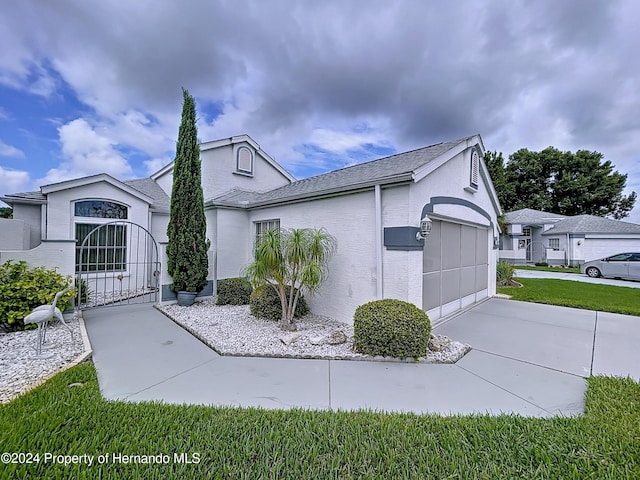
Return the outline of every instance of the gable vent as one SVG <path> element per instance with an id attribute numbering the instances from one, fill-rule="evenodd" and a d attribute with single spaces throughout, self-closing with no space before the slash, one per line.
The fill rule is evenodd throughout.
<path id="1" fill-rule="evenodd" d="M 479 163 L 480 161 L 477 149 L 472 149 L 470 167 L 470 187 L 474 189 L 478 189 L 479 173 Z"/>

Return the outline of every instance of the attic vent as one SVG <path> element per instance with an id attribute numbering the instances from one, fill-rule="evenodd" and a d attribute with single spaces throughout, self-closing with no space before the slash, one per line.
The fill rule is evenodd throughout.
<path id="1" fill-rule="evenodd" d="M 479 161 L 480 161 L 478 153 L 476 149 L 474 148 L 471 155 L 470 176 L 470 186 L 474 189 L 478 189 L 479 165 Z"/>

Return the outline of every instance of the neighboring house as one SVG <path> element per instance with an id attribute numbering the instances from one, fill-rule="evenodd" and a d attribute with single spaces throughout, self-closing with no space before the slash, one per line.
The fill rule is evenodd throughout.
<path id="1" fill-rule="evenodd" d="M 210 251 L 210 281 L 203 294 L 213 293 L 216 280 L 239 276 L 243 266 L 251 261 L 255 239 L 270 228 L 324 228 L 338 239 L 338 249 L 330 264 L 329 278 L 316 296 L 308 299 L 313 312 L 350 323 L 357 305 L 379 298 L 397 298 L 421 306 L 434 320 L 495 294 L 495 263 L 497 259 L 499 203 L 482 158 L 485 150 L 479 135 L 434 145 L 297 181 L 246 135 L 201 144 L 202 178 Z M 29 230 L 29 247 L 39 249 L 47 241 L 73 242 L 76 270 L 104 279 L 96 288 L 122 288 L 123 275 L 131 285 L 131 258 L 155 243 L 160 244 L 160 279 L 150 266 L 139 281 L 147 286 L 159 283 L 163 301 L 175 298 L 168 288 L 172 279 L 167 275 L 165 250 L 173 167 L 171 163 L 147 179 L 121 181 L 102 174 L 41 187 L 41 191 L 8 195 L 1 199 L 12 206 L 21 231 Z M 84 236 L 99 224 L 122 221 L 100 229 L 95 255 L 82 258 L 80 251 Z M 131 233 L 139 226 L 151 234 L 148 239 L 141 233 L 132 240 Z M 0 252 L 0 261 L 20 256 L 15 252 Z M 430 234 L 424 238 L 419 234 L 430 227 Z M 80 267 L 81 261 L 93 266 Z M 7 250 L 0 242 L 0 250 Z"/>
<path id="2" fill-rule="evenodd" d="M 574 265 L 628 251 L 640 251 L 640 225 L 591 215 L 566 216 L 530 209 L 522 209 L 505 214 L 506 231 L 500 237 L 500 258 L 515 264 L 543 262 L 553 265 Z"/>

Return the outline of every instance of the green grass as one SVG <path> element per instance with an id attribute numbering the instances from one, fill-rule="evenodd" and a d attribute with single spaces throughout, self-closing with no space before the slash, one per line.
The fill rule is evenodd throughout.
<path id="1" fill-rule="evenodd" d="M 596 377 L 588 379 L 585 415 L 577 418 L 530 419 L 514 416 L 437 417 L 408 414 L 289 411 L 163 405 L 155 403 L 137 404 L 106 401 L 101 398 L 93 365 L 87 362 L 56 376 L 44 385 L 0 408 L 0 443 L 4 452 L 53 453 L 63 455 L 114 455 L 199 454 L 199 464 L 138 465 L 109 462 L 102 465 L 7 464 L 0 468 L 1 478 L 102 478 L 151 479 L 155 478 L 312 479 L 347 478 L 396 479 L 408 478 L 489 479 L 504 478 L 623 479 L 640 478 L 640 385 L 631 380 Z M 74 382 L 84 383 L 81 387 L 67 387 Z"/>
<path id="2" fill-rule="evenodd" d="M 516 269 L 531 270 L 553 272 L 568 273 L 581 274 L 579 267 L 556 267 L 550 266 L 546 267 L 530 266 L 529 265 L 525 266 L 516 265 L 514 266 Z"/>
<path id="3" fill-rule="evenodd" d="M 516 277 L 516 281 L 522 284 L 523 288 L 497 287 L 498 293 L 511 295 L 514 300 L 518 300 L 555 305 L 573 307 L 584 309 L 640 316 L 640 289 L 634 288 L 595 284 L 568 280 L 519 278 Z"/>

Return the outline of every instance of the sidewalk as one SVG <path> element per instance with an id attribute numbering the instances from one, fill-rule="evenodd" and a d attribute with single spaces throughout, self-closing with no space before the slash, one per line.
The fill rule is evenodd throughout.
<path id="1" fill-rule="evenodd" d="M 108 399 L 249 407 L 348 410 L 365 409 L 436 414 L 509 413 L 538 417 L 581 414 L 584 406 L 585 378 L 592 372 L 622 374 L 630 366 L 636 379 L 640 377 L 640 355 L 634 350 L 640 337 L 638 318 L 495 299 L 491 299 L 438 326 L 434 331 L 471 344 L 475 348 L 455 365 L 412 364 L 408 363 L 236 357 L 221 357 L 150 305 L 136 305 L 86 310 L 84 314 L 102 394 Z M 609 325 L 598 338 L 594 349 L 595 328 L 598 323 Z M 616 344 L 616 356 L 609 355 L 612 343 Z M 621 337 L 628 343 L 619 345 Z"/>
<path id="2" fill-rule="evenodd" d="M 640 288 L 640 282 L 628 280 L 624 280 L 605 278 L 592 278 L 582 274 L 559 272 L 552 272 L 533 270 L 517 269 L 516 267 L 515 272 L 516 278 L 543 278 L 567 280 L 588 283 L 607 285 L 634 288 Z"/>

